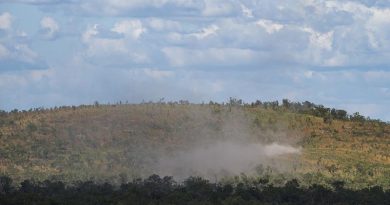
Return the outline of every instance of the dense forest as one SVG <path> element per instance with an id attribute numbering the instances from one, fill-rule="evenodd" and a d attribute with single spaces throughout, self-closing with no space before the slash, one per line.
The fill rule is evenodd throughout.
<path id="1" fill-rule="evenodd" d="M 311 204 L 315 205 L 328 204 L 369 204 L 382 205 L 389 204 L 390 198 L 390 193 L 377 186 L 358 190 L 349 190 L 344 188 L 342 182 L 333 182 L 332 188 L 328 188 L 314 184 L 307 188 L 301 187 L 296 180 L 287 181 L 284 186 L 276 187 L 268 183 L 268 181 L 263 179 L 249 182 L 245 181 L 234 184 L 226 183 L 213 183 L 199 177 L 191 177 L 180 183 L 175 182 L 171 177 L 164 177 L 162 178 L 157 175 L 153 175 L 143 180 L 137 179 L 119 186 L 114 186 L 108 183 L 98 184 L 92 181 L 79 182 L 72 185 L 68 186 L 61 182 L 46 181 L 37 183 L 27 180 L 22 182 L 19 188 L 11 187 L 11 180 L 6 177 L 0 177 L 0 204 L 78 204 L 82 205 L 91 204 L 95 205 L 102 204 L 179 204 L 200 204 L 209 205 L 214 204 L 231 205 L 254 204 Z"/>
<path id="2" fill-rule="evenodd" d="M 389 198 L 390 180 L 390 125 L 386 122 L 368 118 L 357 113 L 349 114 L 344 110 L 329 108 L 309 102 L 292 102 L 288 100 L 246 103 L 239 99 L 231 98 L 226 102 L 221 103 L 213 102 L 194 104 L 187 101 L 166 102 L 162 99 L 158 102 L 100 104 L 96 102 L 92 105 L 69 106 L 0 112 L 0 159 L 1 191 L 0 204 L 16 204 L 34 200 L 40 203 L 59 204 L 65 201 L 75 204 L 100 204 L 126 204 L 129 200 L 136 204 L 183 204 L 192 202 L 196 204 L 336 204 L 384 204 Z"/>

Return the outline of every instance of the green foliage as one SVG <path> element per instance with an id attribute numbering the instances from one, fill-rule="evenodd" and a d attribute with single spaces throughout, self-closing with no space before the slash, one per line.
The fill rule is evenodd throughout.
<path id="1" fill-rule="evenodd" d="M 222 204 L 224 205 L 233 204 L 308 204 L 387 204 L 390 199 L 390 193 L 377 186 L 360 190 L 350 190 L 345 188 L 343 182 L 339 181 L 333 181 L 332 188 L 327 188 L 320 185 L 314 184 L 309 187 L 302 187 L 296 179 L 289 180 L 282 186 L 276 187 L 263 180 L 256 182 L 241 182 L 235 185 L 227 183 L 212 183 L 199 177 L 191 177 L 185 180 L 184 183 L 177 183 L 170 177 L 165 177 L 161 178 L 157 175 L 153 175 L 146 179 L 137 179 L 131 182 L 121 184 L 119 188 L 107 183 L 102 183 L 98 184 L 91 181 L 79 182 L 71 186 L 66 186 L 62 181 L 53 181 L 35 182 L 27 180 L 22 182 L 19 188 L 11 187 L 8 192 L 0 192 L 0 204 L 74 204 L 76 205 L 81 204 L 85 205 L 90 204 L 158 204 L 162 205 L 167 204 Z"/>
<path id="2" fill-rule="evenodd" d="M 296 159 L 286 158 L 287 161 L 297 160 L 292 176 L 302 179 L 302 183 L 309 187 L 311 182 L 327 186 L 331 178 L 344 181 L 346 186 L 355 189 L 378 185 L 388 190 L 390 183 L 390 155 L 388 151 L 390 142 L 390 125 L 378 120 L 370 120 L 357 113 L 350 116 L 343 110 L 332 109 L 306 101 L 301 103 L 284 99 L 280 105 L 278 101 L 264 102 L 258 101 L 248 104 L 239 99 L 232 98 L 226 103 L 192 104 L 187 101 L 166 102 L 162 99 L 157 103 L 150 102 L 134 105 L 123 103 L 108 105 L 101 104 L 74 106 L 65 106 L 49 109 L 39 108 L 23 111 L 0 112 L 0 173 L 11 176 L 17 184 L 27 179 L 41 180 L 56 179 L 69 183 L 81 180 L 109 181 L 117 184 L 142 176 L 153 174 L 147 167 L 153 166 L 160 150 L 185 150 L 191 147 L 188 142 L 195 142 L 201 136 L 211 141 L 222 139 L 230 134 L 243 133 L 249 135 L 254 142 L 259 141 L 266 143 L 284 140 L 302 146 L 302 154 Z M 257 176 L 269 175 L 271 183 L 283 183 L 290 178 L 271 171 L 264 165 L 256 170 Z M 246 125 L 241 129 L 231 129 L 227 122 Z M 233 197 L 231 203 L 240 201 Z"/>
<path id="3" fill-rule="evenodd" d="M 38 127 L 33 123 L 29 123 L 27 126 L 27 131 L 31 133 L 32 132 L 33 132 L 37 131 Z"/>

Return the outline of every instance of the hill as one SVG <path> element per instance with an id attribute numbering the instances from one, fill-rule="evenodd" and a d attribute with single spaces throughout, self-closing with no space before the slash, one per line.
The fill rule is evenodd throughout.
<path id="1" fill-rule="evenodd" d="M 155 173 L 163 175 L 172 175 L 177 178 L 185 178 L 191 175 L 199 175 L 214 180 L 236 180 L 235 176 L 242 180 L 260 177 L 266 177 L 276 184 L 282 184 L 293 178 L 298 178 L 304 184 L 309 185 L 314 183 L 329 184 L 335 181 L 343 181 L 349 188 L 360 188 L 377 185 L 390 189 L 390 125 L 381 121 L 368 119 L 358 114 L 348 115 L 345 111 L 327 108 L 309 103 L 293 103 L 284 100 L 280 106 L 277 102 L 257 102 L 245 105 L 241 100 L 231 99 L 228 103 L 191 104 L 185 101 L 169 103 L 155 103 L 100 105 L 65 106 L 57 108 L 4 112 L 0 113 L 0 174 L 12 177 L 16 183 L 26 179 L 43 180 L 47 179 L 71 182 L 79 180 L 109 181 L 122 183 L 138 177 L 145 177 Z"/>

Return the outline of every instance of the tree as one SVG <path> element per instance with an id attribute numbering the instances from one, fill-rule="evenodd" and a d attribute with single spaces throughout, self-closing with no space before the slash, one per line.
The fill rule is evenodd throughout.
<path id="1" fill-rule="evenodd" d="M 336 119 L 343 120 L 344 120 L 348 119 L 347 112 L 344 110 L 337 110 L 333 108 L 331 111 L 331 116 Z"/>
<path id="2" fill-rule="evenodd" d="M 12 188 L 12 179 L 6 176 L 1 176 L 0 179 L 0 194 L 7 194 L 11 192 Z"/>
<path id="3" fill-rule="evenodd" d="M 289 108 L 290 107 L 290 103 L 288 99 L 283 99 L 282 102 L 282 106 L 286 108 Z"/>
<path id="4" fill-rule="evenodd" d="M 99 106 L 99 102 L 97 101 L 95 101 L 94 104 L 94 106 L 98 107 Z"/>
<path id="5" fill-rule="evenodd" d="M 363 122 L 365 121 L 365 117 L 359 114 L 361 113 L 358 112 L 353 113 L 350 117 L 350 120 L 354 121 Z"/>

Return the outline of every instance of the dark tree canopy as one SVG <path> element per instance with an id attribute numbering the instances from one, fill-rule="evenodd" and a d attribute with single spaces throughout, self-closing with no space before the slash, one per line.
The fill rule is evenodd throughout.
<path id="1" fill-rule="evenodd" d="M 61 182 L 55 181 L 34 182 L 27 180 L 21 183 L 18 188 L 11 186 L 12 180 L 7 177 L 0 177 L 0 204 L 70 204 L 74 205 L 81 204 L 184 204 L 374 204 L 378 205 L 383 204 L 387 204 L 390 200 L 390 191 L 384 191 L 381 187 L 374 187 L 361 190 L 349 190 L 344 188 L 344 183 L 339 181 L 333 182 L 333 189 L 326 188 L 320 185 L 312 185 L 309 187 L 301 187 L 298 181 L 294 179 L 287 182 L 281 187 L 276 187 L 266 181 L 261 179 L 256 182 L 241 182 L 237 184 L 219 183 L 212 183 L 205 179 L 198 177 L 191 177 L 187 179 L 182 183 L 177 183 L 170 177 L 161 177 L 157 175 L 153 175 L 144 180 L 138 179 L 123 184 L 119 187 L 104 183 L 98 184 L 92 181 L 80 182 L 67 186 Z"/>

